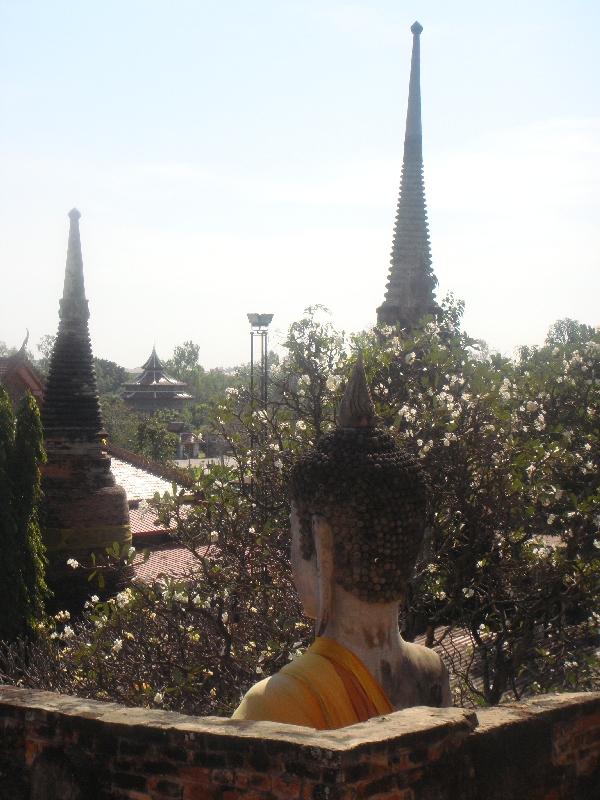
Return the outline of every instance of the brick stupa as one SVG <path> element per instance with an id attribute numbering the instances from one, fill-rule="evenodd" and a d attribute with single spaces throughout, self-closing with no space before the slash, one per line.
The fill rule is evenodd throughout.
<path id="1" fill-rule="evenodd" d="M 416 21 L 412 26 L 413 42 L 403 162 L 400 191 L 397 209 L 388 279 L 384 301 L 377 311 L 377 325 L 397 325 L 405 329 L 412 329 L 424 315 L 435 314 L 438 308 L 433 295 L 438 281 L 433 272 L 428 229 L 423 170 L 420 77 L 420 34 L 424 28 Z"/>
<path id="2" fill-rule="evenodd" d="M 66 563 L 67 559 L 73 558 L 82 563 L 88 563 L 92 552 L 103 553 L 105 548 L 116 542 L 123 546 L 131 543 L 126 492 L 115 483 L 106 449 L 88 326 L 89 310 L 85 294 L 79 226 L 80 213 L 74 208 L 69 214 L 70 226 L 63 295 L 60 302 L 58 331 L 51 358 L 42 414 L 45 443 L 48 459 L 43 472 L 43 487 L 45 498 L 44 538 L 49 562 L 49 578 L 54 589 L 68 575 L 76 584 L 85 578 L 82 570 L 71 570 Z"/>

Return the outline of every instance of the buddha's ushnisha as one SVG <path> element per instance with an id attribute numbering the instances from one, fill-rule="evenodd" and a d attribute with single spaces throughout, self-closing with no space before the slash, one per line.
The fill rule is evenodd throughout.
<path id="1" fill-rule="evenodd" d="M 396 445 L 394 439 L 378 426 L 360 354 L 338 411 L 338 427 L 298 460 L 292 471 L 291 556 L 294 580 L 307 616 L 315 619 L 316 640 L 307 651 L 276 674 L 251 687 L 234 714 L 234 719 L 267 720 L 325 729 L 341 727 L 412 705 L 450 705 L 448 673 L 436 653 L 424 647 L 402 641 L 398 626 L 398 612 L 423 539 L 427 497 L 426 482 L 419 463 Z"/>

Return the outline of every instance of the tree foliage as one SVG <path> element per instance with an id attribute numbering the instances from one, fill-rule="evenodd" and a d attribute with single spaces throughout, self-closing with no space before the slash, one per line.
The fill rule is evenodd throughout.
<path id="1" fill-rule="evenodd" d="M 158 411 L 152 415 L 139 421 L 137 426 L 136 437 L 137 444 L 136 451 L 150 460 L 165 463 L 175 457 L 178 439 L 177 435 L 169 431 L 166 427 L 174 415 L 166 411 Z"/>
<path id="2" fill-rule="evenodd" d="M 141 420 L 140 414 L 130 407 L 120 398 L 114 395 L 101 395 L 100 402 L 103 422 L 109 442 L 130 451 L 136 452 L 138 448 L 138 426 Z"/>
<path id="3" fill-rule="evenodd" d="M 122 367 L 110 360 L 99 358 L 94 358 L 94 368 L 96 376 L 97 386 L 98 392 L 101 396 L 105 395 L 116 394 L 125 382 L 127 378 L 127 371 Z"/>
<path id="4" fill-rule="evenodd" d="M 378 328 L 350 338 L 335 330 L 315 307 L 289 329 L 286 357 L 272 370 L 270 402 L 265 409 L 245 386 L 230 386 L 211 408 L 211 429 L 230 442 L 231 466 L 198 476 L 195 507 L 182 495 L 155 499 L 153 512 L 176 526 L 175 537 L 190 550 L 197 576 L 136 586 L 107 604 L 91 603 L 82 621 L 72 625 L 60 617 L 47 626 L 29 656 L 28 681 L 35 686 L 203 713 L 229 713 L 255 676 L 273 672 L 310 639 L 310 625 L 301 617 L 289 574 L 287 481 L 292 458 L 335 424 L 336 408 L 357 349 L 361 348 L 380 421 L 422 462 L 430 478 L 431 494 L 426 544 L 403 609 L 402 622 L 406 638 L 425 633 L 450 666 L 457 704 L 492 703 L 538 691 L 598 687 L 597 637 L 600 591 L 600 335 L 586 330 L 575 345 L 572 337 L 521 352 L 514 361 L 483 350 L 460 329 L 462 305 L 450 298 L 438 319 L 427 318 L 412 332 Z M 8 680 L 24 679 L 23 659 L 14 647 L 2 651 L 0 666 Z"/>
<path id="5" fill-rule="evenodd" d="M 38 407 L 32 396 L 27 393 L 14 417 L 10 403 L 4 391 L 0 388 L 0 534 L 1 538 L 0 571 L 0 638 L 11 640 L 20 635 L 30 634 L 43 615 L 43 603 L 47 593 L 44 577 L 45 558 L 39 523 L 39 507 L 41 496 L 40 464 L 45 459 L 42 430 Z"/>

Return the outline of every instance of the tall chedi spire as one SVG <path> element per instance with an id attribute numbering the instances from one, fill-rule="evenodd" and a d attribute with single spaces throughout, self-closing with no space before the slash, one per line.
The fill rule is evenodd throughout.
<path id="1" fill-rule="evenodd" d="M 44 535 L 49 563 L 49 579 L 55 590 L 59 586 L 64 597 L 64 576 L 72 578 L 68 583 L 72 588 L 78 577 L 85 579 L 81 570 L 75 572 L 67 567 L 66 560 L 72 558 L 85 564 L 93 553 L 101 553 L 114 542 L 124 545 L 131 543 L 127 500 L 124 490 L 116 484 L 110 469 L 110 459 L 106 452 L 88 325 L 89 311 L 85 293 L 79 225 L 80 213 L 74 208 L 69 214 L 70 227 L 63 293 L 59 309 L 59 327 L 51 358 L 42 411 L 45 445 L 48 459 L 44 468 L 43 487 L 45 498 L 45 516 Z"/>
<path id="2" fill-rule="evenodd" d="M 433 314 L 438 309 L 433 296 L 437 281 L 432 269 L 423 173 L 420 79 L 420 34 L 424 28 L 416 21 L 411 28 L 413 43 L 402 174 L 393 240 L 390 267 L 384 302 L 377 310 L 378 325 L 399 325 L 403 328 L 412 328 L 425 314 Z"/>

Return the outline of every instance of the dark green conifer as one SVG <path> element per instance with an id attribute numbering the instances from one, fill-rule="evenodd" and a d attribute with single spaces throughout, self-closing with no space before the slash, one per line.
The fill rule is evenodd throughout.
<path id="1" fill-rule="evenodd" d="M 12 478 L 13 484 L 13 505 L 19 566 L 26 594 L 26 605 L 23 616 L 25 628 L 30 629 L 43 613 L 43 605 L 47 592 L 45 580 L 45 552 L 40 529 L 39 512 L 41 497 L 41 479 L 40 466 L 45 460 L 45 453 L 43 445 L 43 433 L 39 410 L 35 400 L 29 392 L 21 403 L 16 416 L 16 427 L 13 454 Z"/>
<path id="2" fill-rule="evenodd" d="M 14 447 L 15 421 L 11 403 L 5 391 L 0 386 L 0 639 L 12 639 L 19 633 L 15 610 L 24 599 L 24 589 L 21 576 L 17 566 L 17 554 L 15 525 L 12 510 L 12 482 L 10 474 Z"/>
<path id="3" fill-rule="evenodd" d="M 44 578 L 44 558 L 39 525 L 40 479 L 40 464 L 44 458 L 42 429 L 37 404 L 29 393 L 19 408 L 16 421 L 8 395 L 0 387 L 0 639 L 11 640 L 30 632 L 43 613 L 43 600 L 47 591 Z"/>

